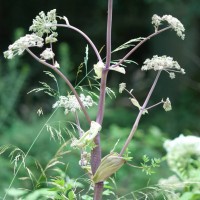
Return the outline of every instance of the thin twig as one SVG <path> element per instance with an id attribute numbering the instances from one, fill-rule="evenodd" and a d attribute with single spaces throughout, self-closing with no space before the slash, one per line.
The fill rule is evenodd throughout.
<path id="1" fill-rule="evenodd" d="M 79 33 L 80 34 L 86 39 L 93 49 L 99 61 L 102 61 L 102 59 L 96 47 L 92 41 L 84 32 L 77 28 L 73 26 L 65 24 L 55 24 L 55 26 L 59 27 L 63 27 L 71 29 Z"/>
<path id="2" fill-rule="evenodd" d="M 163 102 L 162 100 L 161 102 L 159 102 L 153 105 L 146 108 L 146 110 L 148 110 L 157 106 L 164 103 Z"/>
<path id="3" fill-rule="evenodd" d="M 150 35 L 140 42 L 131 50 L 116 64 L 110 67 L 116 67 L 121 65 L 130 55 L 134 52 L 144 43 L 148 40 L 162 32 L 163 32 L 171 28 L 172 27 L 167 27 L 162 29 L 158 31 L 157 31 L 154 33 Z"/>
<path id="4" fill-rule="evenodd" d="M 139 112 L 134 124 L 130 133 L 123 147 L 122 148 L 121 152 L 120 152 L 119 156 L 122 156 L 127 148 L 132 139 L 132 138 L 134 135 L 135 131 L 136 131 L 140 120 L 143 113 L 143 111 L 144 111 L 151 96 L 153 92 L 159 78 L 161 71 L 158 71 L 157 75 L 149 92 L 144 102 L 142 107 Z"/>

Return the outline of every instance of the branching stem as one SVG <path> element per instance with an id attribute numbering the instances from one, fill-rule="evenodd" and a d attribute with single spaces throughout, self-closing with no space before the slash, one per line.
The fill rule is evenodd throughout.
<path id="1" fill-rule="evenodd" d="M 106 45 L 107 50 L 106 53 L 106 66 L 102 73 L 100 91 L 100 97 L 98 107 L 98 111 L 96 121 L 97 122 L 98 122 L 101 126 L 103 122 L 104 112 L 105 102 L 106 86 L 107 81 L 108 69 L 110 67 L 111 55 L 111 39 L 112 21 L 113 1 L 114 0 L 108 0 L 108 7 L 107 26 Z M 91 153 L 91 161 L 92 173 L 94 174 L 100 164 L 101 160 L 101 153 L 100 138 L 100 134 L 99 132 L 97 136 L 96 136 L 94 141 L 96 146 Z M 100 183 L 96 183 L 94 189 L 94 200 L 101 200 L 102 198 L 103 186 L 103 182 L 98 182 Z"/>
<path id="2" fill-rule="evenodd" d="M 172 27 L 167 27 L 162 29 L 158 31 L 157 31 L 154 33 L 150 35 L 140 42 L 131 50 L 116 64 L 110 67 L 115 67 L 119 66 L 134 52 L 144 43 L 148 40 L 157 35 L 160 34 L 160 33 L 165 31 L 171 28 Z"/>
<path id="3" fill-rule="evenodd" d="M 159 78 L 161 72 L 160 70 L 157 74 L 157 75 L 149 92 L 143 104 L 142 108 L 141 108 L 137 117 L 130 133 L 119 155 L 120 156 L 122 156 L 127 148 L 132 139 L 132 136 L 133 138 L 135 132 L 136 132 L 138 125 L 144 110 L 146 107 L 153 92 Z"/>
<path id="4" fill-rule="evenodd" d="M 60 71 L 59 70 L 59 69 L 52 65 L 42 60 L 34 54 L 31 50 L 27 48 L 28 49 L 26 49 L 29 54 L 40 63 L 50 68 L 56 72 L 66 83 L 69 87 L 75 96 L 80 105 L 83 112 L 89 124 L 91 123 L 91 120 L 84 106 L 81 101 L 79 96 L 71 83 L 65 75 Z"/>

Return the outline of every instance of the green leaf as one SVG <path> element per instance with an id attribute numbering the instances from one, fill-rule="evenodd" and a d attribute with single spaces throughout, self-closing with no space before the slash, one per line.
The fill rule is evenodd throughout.
<path id="1" fill-rule="evenodd" d="M 75 193 L 73 193 L 75 192 L 71 190 L 68 194 L 68 196 L 69 200 L 74 200 L 76 197 Z"/>

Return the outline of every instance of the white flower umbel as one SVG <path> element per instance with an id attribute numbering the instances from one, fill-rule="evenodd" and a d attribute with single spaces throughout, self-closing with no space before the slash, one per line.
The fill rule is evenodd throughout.
<path id="1" fill-rule="evenodd" d="M 67 97 L 65 96 L 60 96 L 58 101 L 54 104 L 53 105 L 52 107 L 54 108 L 61 107 L 65 108 L 65 114 L 68 114 L 70 112 L 74 112 L 78 110 L 82 110 L 81 109 L 80 105 L 75 96 L 76 95 L 68 95 Z M 84 106 L 88 108 L 94 106 L 92 105 L 96 104 L 93 100 L 89 95 L 87 96 L 86 96 L 82 94 L 80 94 L 80 99 Z"/>
<path id="2" fill-rule="evenodd" d="M 8 59 L 12 59 L 15 55 L 21 55 L 27 48 L 32 47 L 42 47 L 44 45 L 43 40 L 44 39 L 34 34 L 28 34 L 23 37 L 22 37 L 17 40 L 11 45 L 9 45 L 8 50 L 4 52 L 4 57 Z"/>
<path id="3" fill-rule="evenodd" d="M 87 145 L 91 144 L 93 141 L 93 140 L 101 129 L 101 125 L 98 123 L 94 121 L 92 121 L 90 127 L 90 129 L 84 133 L 80 139 L 74 139 L 71 145 L 73 147 L 82 148 L 86 146 Z"/>
<path id="4" fill-rule="evenodd" d="M 155 14 L 152 16 L 152 24 L 153 24 L 155 28 L 155 32 L 156 30 L 157 32 L 159 25 L 161 25 L 162 19 L 161 17 Z"/>
<path id="5" fill-rule="evenodd" d="M 56 24 L 57 24 L 56 15 L 56 9 L 49 11 L 46 16 L 45 13 L 43 11 L 39 13 L 39 14 L 34 20 L 33 18 L 33 23 L 30 27 L 29 30 L 34 32 L 36 34 L 41 37 L 45 34 L 53 34 L 57 33 L 54 31 L 57 29 Z M 57 35 L 53 35 L 54 39 L 56 36 Z"/>
<path id="6" fill-rule="evenodd" d="M 182 40 L 184 40 L 185 36 L 185 34 L 183 34 L 185 30 L 185 29 L 182 23 L 176 18 L 170 15 L 164 15 L 162 18 L 163 21 L 167 21 L 168 23 L 177 34 L 180 38 L 181 37 Z"/>
<path id="7" fill-rule="evenodd" d="M 183 68 L 181 68 L 177 61 L 174 61 L 172 57 L 168 57 L 164 55 L 165 56 L 160 56 L 154 55 L 152 59 L 146 59 L 144 63 L 144 64 L 141 69 L 145 71 L 148 70 L 152 70 L 159 71 L 163 70 L 169 73 L 170 78 L 175 78 L 175 74 L 173 73 L 178 73 L 185 74 L 185 72 Z"/>
<path id="8" fill-rule="evenodd" d="M 55 55 L 52 50 L 51 48 L 46 48 L 40 55 L 42 59 L 47 60 L 53 59 Z"/>
<path id="9" fill-rule="evenodd" d="M 169 140 L 165 141 L 164 146 L 167 152 L 167 161 L 170 168 L 172 170 L 176 173 L 184 180 L 196 180 L 200 181 L 200 177 L 199 173 L 200 167 L 199 169 L 200 157 L 200 137 L 192 136 L 188 136 L 180 135 L 179 137 L 174 139 L 175 140 Z M 183 173 L 186 172 L 188 173 Z"/>
<path id="10" fill-rule="evenodd" d="M 185 36 L 184 31 L 185 33 L 185 29 L 182 23 L 176 18 L 170 15 L 165 15 L 161 17 L 155 14 L 154 14 L 152 18 L 152 24 L 154 25 L 155 29 L 155 31 L 157 31 L 159 26 L 164 21 L 166 21 L 172 29 L 176 32 L 179 37 L 184 40 Z"/>

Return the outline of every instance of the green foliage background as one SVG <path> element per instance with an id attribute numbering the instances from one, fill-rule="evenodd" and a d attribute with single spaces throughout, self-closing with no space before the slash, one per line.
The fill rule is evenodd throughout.
<path id="1" fill-rule="evenodd" d="M 107 84 L 118 94 L 118 84 L 123 81 L 127 81 L 127 87 L 134 90 L 134 94 L 142 102 L 153 79 L 154 73 L 145 74 L 140 71 L 140 67 L 145 59 L 155 54 L 161 55 L 165 54 L 174 57 L 186 71 L 186 75 L 178 77 L 171 81 L 167 76 L 163 76 L 157 86 L 150 104 L 156 103 L 159 99 L 169 97 L 172 101 L 173 110 L 169 113 L 165 113 L 160 107 L 151 111 L 149 115 L 143 117 L 138 131 L 130 147 L 131 155 L 135 164 L 140 164 L 142 155 L 146 154 L 152 157 L 162 157 L 165 153 L 161 145 L 165 138 L 174 138 L 181 133 L 199 135 L 200 129 L 199 117 L 200 113 L 199 99 L 200 95 L 200 51 L 199 47 L 200 39 L 200 0 L 187 1 L 183 0 L 125 0 L 114 0 L 114 4 L 112 44 L 113 49 L 125 42 L 133 38 L 146 36 L 154 30 L 151 24 L 151 16 L 155 13 L 160 15 L 170 14 L 181 20 L 186 29 L 186 38 L 184 42 L 178 39 L 173 32 L 164 33 L 148 42 L 137 51 L 131 58 L 140 65 L 132 65 L 127 68 L 127 76 L 122 76 L 117 73 L 110 73 Z M 45 121 L 52 112 L 52 105 L 56 100 L 42 93 L 26 95 L 26 93 L 39 85 L 38 81 L 44 81 L 55 87 L 54 83 L 41 72 L 47 70 L 27 55 L 11 61 L 4 60 L 2 52 L 7 50 L 8 45 L 21 35 L 28 32 L 28 28 L 31 24 L 33 19 L 41 10 L 46 11 L 56 8 L 59 15 L 68 17 L 70 23 L 86 32 L 100 49 L 105 45 L 106 17 L 107 0 L 101 0 L 93 1 L 89 0 L 59 1 L 52 0 L 6 1 L 0 0 L 0 81 L 0 145 L 7 144 L 13 144 L 22 148 L 26 152 Z M 126 95 L 117 95 L 117 99 L 108 100 L 102 135 L 103 154 L 108 153 L 120 137 L 117 149 L 122 145 L 131 127 L 137 113 L 136 109 L 132 107 Z M 63 66 L 62 70 L 74 84 L 78 67 L 83 60 L 86 43 L 81 37 L 69 30 L 59 30 L 59 39 L 62 43 L 56 45 L 55 50 L 58 55 L 59 63 Z M 164 163 L 154 176 L 148 177 L 139 170 L 126 166 L 120 170 L 115 179 L 120 180 L 117 185 L 119 194 L 124 194 L 155 183 L 161 177 L 166 177 L 170 172 L 165 169 Z M 59 147 L 59 142 L 51 140 L 49 134 L 44 131 L 30 153 L 32 159 L 28 159 L 28 163 L 31 169 L 37 174 L 37 170 L 34 163 L 34 159 L 39 160 L 44 167 Z M 8 186 L 13 176 L 13 168 L 10 163 L 8 155 L 0 156 L 0 197 Z M 68 176 L 77 178 L 83 173 L 77 164 L 79 159 L 78 152 L 72 152 L 64 158 L 66 163 L 70 163 L 67 170 Z M 90 69 L 96 61 L 94 53 L 89 50 L 89 63 Z M 59 121 L 66 117 L 59 110 L 52 120 Z M 67 88 L 63 82 L 58 79 L 62 95 L 66 92 Z M 45 114 L 39 118 L 36 113 L 41 106 Z M 117 59 L 126 52 L 114 55 L 112 59 Z M 14 187 L 21 187 L 22 183 L 16 180 Z M 91 109 L 90 113 L 94 120 L 96 111 Z M 104 47 L 101 55 L 106 55 Z M 24 172 L 20 171 L 19 178 Z M 22 185 L 26 187 L 31 185 Z"/>

